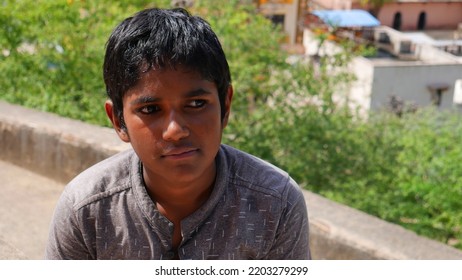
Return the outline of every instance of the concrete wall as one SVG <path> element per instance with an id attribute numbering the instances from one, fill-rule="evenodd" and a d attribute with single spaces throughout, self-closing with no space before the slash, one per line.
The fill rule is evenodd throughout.
<path id="1" fill-rule="evenodd" d="M 432 65 L 420 63 L 397 65 L 376 65 L 374 69 L 374 74 L 372 90 L 371 109 L 378 109 L 386 106 L 389 100 L 390 96 L 395 95 L 406 101 L 412 102 L 419 106 L 428 106 L 432 104 L 431 93 L 427 86 L 437 83 L 449 85 L 448 91 L 444 91 L 441 105 L 440 106 L 441 109 L 449 109 L 454 107 L 453 100 L 456 81 L 462 78 L 462 64 L 450 65 Z"/>
<path id="2" fill-rule="evenodd" d="M 18 249 L 14 247 L 10 244 L 3 240 L 3 239 L 0 235 L 0 260 L 25 260 L 26 258 L 23 252 L 19 251 Z"/>
<path id="3" fill-rule="evenodd" d="M 130 147 L 122 143 L 111 129 L 89 125 L 81 122 L 72 120 L 6 103 L 0 101 L 0 159 L 14 163 L 59 181 L 66 182 L 82 170 L 102 159 Z M 446 245 L 417 235 L 399 226 L 384 221 L 354 209 L 328 200 L 308 191 L 304 191 L 310 219 L 310 239 L 313 259 L 462 259 L 462 252 Z M 0 237 L 0 259 L 21 259 L 22 254 L 7 244 L 3 244 Z"/>
<path id="4" fill-rule="evenodd" d="M 350 97 L 350 107 L 357 108 L 359 109 L 360 114 L 366 116 L 370 110 L 372 94 L 372 88 L 374 76 L 374 68 L 372 63 L 368 59 L 361 57 L 357 57 L 352 60 L 351 65 L 352 71 L 356 76 L 356 80 L 352 83 L 351 88 L 349 93 Z"/>
<path id="5" fill-rule="evenodd" d="M 115 133 L 112 129 L 93 126 L 79 121 L 58 117 L 54 115 L 26 109 L 1 102 L 0 112 L 1 116 L 0 123 L 0 158 L 56 180 L 63 182 L 67 182 L 82 170 L 118 151 L 130 147 L 117 138 Z"/>

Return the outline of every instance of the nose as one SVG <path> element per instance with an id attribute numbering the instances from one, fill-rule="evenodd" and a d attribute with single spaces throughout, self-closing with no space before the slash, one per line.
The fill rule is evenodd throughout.
<path id="1" fill-rule="evenodd" d="M 166 122 L 164 130 L 162 135 L 164 140 L 167 141 L 178 141 L 189 136 L 189 131 L 186 125 L 184 118 L 179 114 L 175 112 L 171 112 L 168 116 Z"/>

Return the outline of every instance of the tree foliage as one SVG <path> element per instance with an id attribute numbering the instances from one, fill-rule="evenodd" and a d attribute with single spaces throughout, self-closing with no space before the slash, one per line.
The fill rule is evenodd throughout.
<path id="1" fill-rule="evenodd" d="M 0 31 L 0 70 L 4 78 L 0 80 L 1 98 L 6 100 L 42 110 L 54 112 L 73 118 L 107 125 L 105 113 L 101 110 L 105 95 L 101 68 L 105 43 L 110 32 L 120 20 L 144 6 L 148 6 L 147 1 L 127 1 L 123 2 L 71 0 L 66 1 L 50 0 L 28 0 L 16 1 L 3 1 L 3 5 L 0 11 L 0 23 L 2 27 Z"/>

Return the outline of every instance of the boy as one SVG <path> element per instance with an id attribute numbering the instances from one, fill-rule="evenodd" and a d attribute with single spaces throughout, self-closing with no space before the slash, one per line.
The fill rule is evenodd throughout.
<path id="1" fill-rule="evenodd" d="M 299 187 L 286 173 L 263 161 L 221 143 L 222 133 L 228 122 L 233 92 L 228 64 L 218 39 L 208 24 L 201 18 L 192 16 L 182 9 L 165 10 L 149 8 L 125 20 L 113 31 L 108 41 L 104 64 L 104 79 L 109 100 L 105 104 L 106 112 L 121 140 L 130 143 L 133 149 L 118 154 L 99 163 L 78 175 L 65 189 L 55 211 L 46 252 L 47 259 L 310 259 L 308 239 L 308 220 L 305 202 Z"/>

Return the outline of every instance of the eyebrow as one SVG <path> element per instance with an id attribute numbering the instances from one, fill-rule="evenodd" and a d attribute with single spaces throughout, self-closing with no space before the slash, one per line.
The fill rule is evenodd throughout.
<path id="1" fill-rule="evenodd" d="M 141 96 L 130 102 L 131 105 L 138 105 L 142 104 L 158 102 L 160 99 L 155 97 L 149 96 Z"/>
<path id="2" fill-rule="evenodd" d="M 131 105 L 138 105 L 142 104 L 159 102 L 161 99 L 157 97 L 148 95 L 143 95 L 130 102 Z M 190 98 L 204 96 L 208 95 L 213 94 L 213 93 L 202 88 L 201 88 L 187 92 L 184 96 L 186 98 Z"/>
<path id="3" fill-rule="evenodd" d="M 189 92 L 184 96 L 188 98 L 195 97 L 203 96 L 213 94 L 213 93 L 202 88 L 199 88 L 197 89 Z"/>

